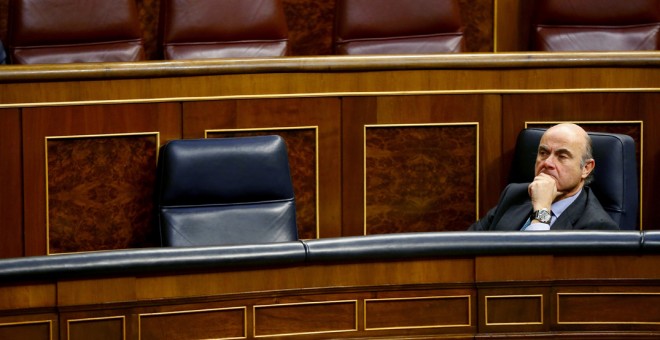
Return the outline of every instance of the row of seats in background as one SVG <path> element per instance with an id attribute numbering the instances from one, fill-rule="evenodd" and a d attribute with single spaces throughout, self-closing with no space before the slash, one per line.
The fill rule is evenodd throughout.
<path id="1" fill-rule="evenodd" d="M 15 64 L 31 64 L 85 62 L 138 61 L 146 59 L 135 0 L 10 0 L 8 44 L 8 61 Z M 289 55 L 288 29 L 281 0 L 161 0 L 158 46 L 163 60 L 245 57 L 273 57 Z M 339 55 L 458 53 L 465 51 L 459 0 L 337 0 L 333 41 L 334 53 Z M 539 51 L 660 50 L 660 0 L 537 0 L 534 22 L 534 48 Z"/>

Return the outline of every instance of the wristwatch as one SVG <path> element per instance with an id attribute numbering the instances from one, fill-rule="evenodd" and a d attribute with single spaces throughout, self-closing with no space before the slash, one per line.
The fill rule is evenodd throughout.
<path id="1" fill-rule="evenodd" d="M 551 214 L 549 210 L 544 208 L 540 209 L 532 212 L 530 216 L 530 220 L 537 220 L 542 223 L 550 224 L 551 218 Z"/>

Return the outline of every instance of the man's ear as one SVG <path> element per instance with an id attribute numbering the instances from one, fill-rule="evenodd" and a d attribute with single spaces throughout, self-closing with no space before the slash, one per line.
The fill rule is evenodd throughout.
<path id="1" fill-rule="evenodd" d="M 590 159 L 585 162 L 585 164 L 582 169 L 582 178 L 584 179 L 588 177 L 595 167 L 595 161 L 594 159 Z"/>

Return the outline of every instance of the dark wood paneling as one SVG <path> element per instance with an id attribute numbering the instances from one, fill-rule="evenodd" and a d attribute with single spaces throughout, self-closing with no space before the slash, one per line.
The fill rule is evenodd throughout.
<path id="1" fill-rule="evenodd" d="M 550 312 L 555 302 L 551 298 L 551 288 L 544 286 L 548 283 L 541 281 L 528 286 L 506 287 L 499 285 L 495 288 L 484 285 L 479 291 L 478 307 L 479 311 L 479 331 L 487 333 L 516 332 L 550 332 L 552 316 Z M 534 276 L 536 269 L 531 266 L 524 268 L 519 268 L 518 273 L 524 273 L 531 270 L 529 277 Z M 545 259 L 541 259 L 544 265 Z M 503 264 L 497 267 L 503 268 Z"/>
<path id="2" fill-rule="evenodd" d="M 45 137 L 128 133 L 160 132 L 160 142 L 163 143 L 171 139 L 180 138 L 181 124 L 179 105 L 172 103 L 167 104 L 135 104 L 44 107 L 24 109 L 22 130 L 24 153 L 24 203 L 27 208 L 25 218 L 25 255 L 46 255 L 47 227 L 47 206 Z M 135 225 L 131 227 L 141 231 L 136 235 L 151 235 L 132 245 L 132 247 L 153 246 L 159 242 L 154 223 L 143 221 L 144 225 Z M 77 203 L 91 210 L 98 209 L 102 210 L 107 208 L 92 201 L 90 195 L 82 201 Z M 91 224 L 104 223 L 102 219 L 87 222 Z M 151 172 L 148 176 L 155 174 L 156 163 Z M 107 227 L 106 231 L 111 232 L 112 226 Z M 115 215 L 124 213 L 115 210 Z M 144 178 L 142 174 L 135 178 Z"/>
<path id="3" fill-rule="evenodd" d="M 326 302 L 254 306 L 254 321 L 255 325 L 254 332 L 254 337 L 269 336 L 278 336 L 301 334 L 319 334 L 346 331 L 357 331 L 357 301 L 330 301 Z"/>
<path id="4" fill-rule="evenodd" d="M 614 324 L 660 324 L 660 292 L 595 292 L 573 293 L 557 293 L 557 324 L 599 324 L 603 325 Z"/>
<path id="5" fill-rule="evenodd" d="M 511 296 L 505 295 L 499 295 L 485 296 L 485 325 L 491 325 L 522 324 L 543 324 L 544 320 L 543 305 L 543 295 L 539 294 L 533 295 L 515 295 Z"/>
<path id="6" fill-rule="evenodd" d="M 335 4 L 336 0 L 318 0 L 314 1 L 306 0 L 283 0 L 289 33 L 289 39 L 292 55 L 332 55 L 332 40 L 335 12 Z"/>
<path id="7" fill-rule="evenodd" d="M 139 314 L 140 333 L 139 338 L 144 340 L 173 339 L 226 339 L 230 338 L 237 339 L 247 337 L 246 320 L 246 308 L 239 308 L 192 310 L 182 310 L 174 312 L 143 314 Z"/>
<path id="8" fill-rule="evenodd" d="M 493 31 L 495 18 L 494 13 L 494 0 L 460 0 L 461 19 L 464 27 L 466 47 L 468 52 L 490 52 L 494 51 L 494 33 Z"/>
<path id="9" fill-rule="evenodd" d="M 275 130 L 288 131 L 299 136 L 305 137 L 295 130 L 300 128 L 304 131 L 317 130 L 319 140 L 315 142 L 318 151 L 309 149 L 312 145 L 288 145 L 289 153 L 294 161 L 298 158 L 305 166 L 297 166 L 295 162 L 294 176 L 299 172 L 303 175 L 301 179 L 294 178 L 294 183 L 299 185 L 297 194 L 301 200 L 302 226 L 301 237 L 328 237 L 341 235 L 341 227 L 338 223 L 341 203 L 340 192 L 341 183 L 340 174 L 340 136 L 339 129 L 341 116 L 338 98 L 300 98 L 298 99 L 276 99 L 232 100 L 184 103 L 184 138 L 203 138 L 205 130 L 231 130 L 225 132 L 244 133 L 246 129 L 251 133 L 268 134 Z M 310 172 L 311 158 L 310 150 L 318 156 L 318 181 L 308 182 L 314 175 Z M 309 223 L 315 223 L 314 213 L 318 214 L 318 234 Z M 318 197 L 318 207 L 313 206 L 315 197 Z M 292 143 L 297 138 L 291 138 Z"/>
<path id="10" fill-rule="evenodd" d="M 94 274 L 80 279 L 44 277 L 35 281 L 0 284 L 0 333 L 12 339 L 17 335 L 45 338 L 47 323 L 62 340 L 71 337 L 124 339 L 120 334 L 125 331 L 126 339 L 164 338 L 197 338 L 277 336 L 293 335 L 306 339 L 347 338 L 474 338 L 597 339 L 658 338 L 660 327 L 658 320 L 660 301 L 658 255 L 635 253 L 607 255 L 515 255 L 448 257 L 430 260 L 425 257 L 377 260 L 357 263 L 343 262 L 280 267 L 226 268 L 222 271 L 192 270 L 182 273 L 173 273 L 164 268 L 133 276 L 110 277 L 121 273 Z M 17 304 L 11 301 L 16 293 L 34 284 L 55 286 L 59 288 L 28 295 L 33 298 L 53 301 L 48 315 L 43 304 Z"/>
<path id="11" fill-rule="evenodd" d="M 631 93 L 531 94 L 504 95 L 502 114 L 507 118 L 503 120 L 503 159 L 505 167 L 505 174 L 509 173 L 516 137 L 519 131 L 524 128 L 526 122 L 542 123 L 571 122 L 582 123 L 586 130 L 619 132 L 629 134 L 637 141 L 639 150 L 640 167 L 642 228 L 645 230 L 660 229 L 660 225 L 645 212 L 651 211 L 660 205 L 660 196 L 649 194 L 660 190 L 660 182 L 655 175 L 655 166 L 660 156 L 660 135 L 653 133 L 653 128 L 660 123 L 660 119 L 657 114 L 657 104 L 660 100 L 660 93 Z"/>
<path id="12" fill-rule="evenodd" d="M 19 109 L 0 109 L 0 189 L 0 232 L 2 236 L 0 240 L 0 258 L 23 256 L 23 223 L 22 212 L 23 208 L 22 201 L 22 184 L 21 130 L 20 113 Z"/>
<path id="13" fill-rule="evenodd" d="M 14 323 L 10 322 L 5 323 L 0 320 L 0 339 L 25 340 L 51 340 L 53 332 L 52 327 L 52 321 L 23 321 Z"/>
<path id="14" fill-rule="evenodd" d="M 400 298 L 392 299 L 377 299 L 365 301 L 365 329 L 369 330 L 382 329 L 430 328 L 443 327 L 464 327 L 472 325 L 471 314 L 471 301 L 469 296 L 437 296 L 434 297 Z"/>
<path id="15" fill-rule="evenodd" d="M 101 318 L 73 320 L 68 320 L 67 329 L 67 335 L 66 339 L 76 340 L 91 339 L 122 340 L 126 338 L 125 333 L 125 317 L 121 317 Z"/>
<path id="16" fill-rule="evenodd" d="M 484 208 L 497 200 L 500 188 L 499 183 L 500 165 L 498 161 L 500 140 L 499 118 L 500 114 L 499 100 L 495 96 L 485 95 L 445 95 L 441 96 L 396 96 L 344 98 L 342 127 L 343 145 L 343 236 L 364 234 L 364 200 L 370 193 L 364 193 L 364 126 L 368 125 L 376 127 L 380 125 L 425 124 L 479 123 L 479 162 L 485 166 L 480 165 L 477 171 L 473 163 L 457 162 L 448 159 L 444 160 L 455 166 L 464 165 L 457 173 L 470 172 L 467 176 L 479 176 L 479 199 L 469 193 L 474 191 L 475 181 L 470 184 L 474 188 L 468 188 L 454 182 L 456 178 L 445 178 L 445 185 L 455 185 L 454 189 L 460 191 L 462 199 L 471 195 L 472 214 L 438 229 L 445 230 L 465 230 L 482 212 Z M 404 165 L 396 163 L 392 165 L 393 169 L 406 170 Z M 457 141 L 447 141 L 448 145 Z M 409 228 L 410 224 L 405 224 L 405 228 Z"/>

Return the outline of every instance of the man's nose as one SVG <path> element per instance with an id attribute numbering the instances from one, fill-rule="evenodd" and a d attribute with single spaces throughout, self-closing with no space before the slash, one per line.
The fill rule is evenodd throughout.
<path id="1" fill-rule="evenodd" d="M 551 155 L 552 156 L 549 156 L 543 161 L 546 167 L 554 168 L 555 164 L 554 166 L 555 161 L 555 157 Z"/>

